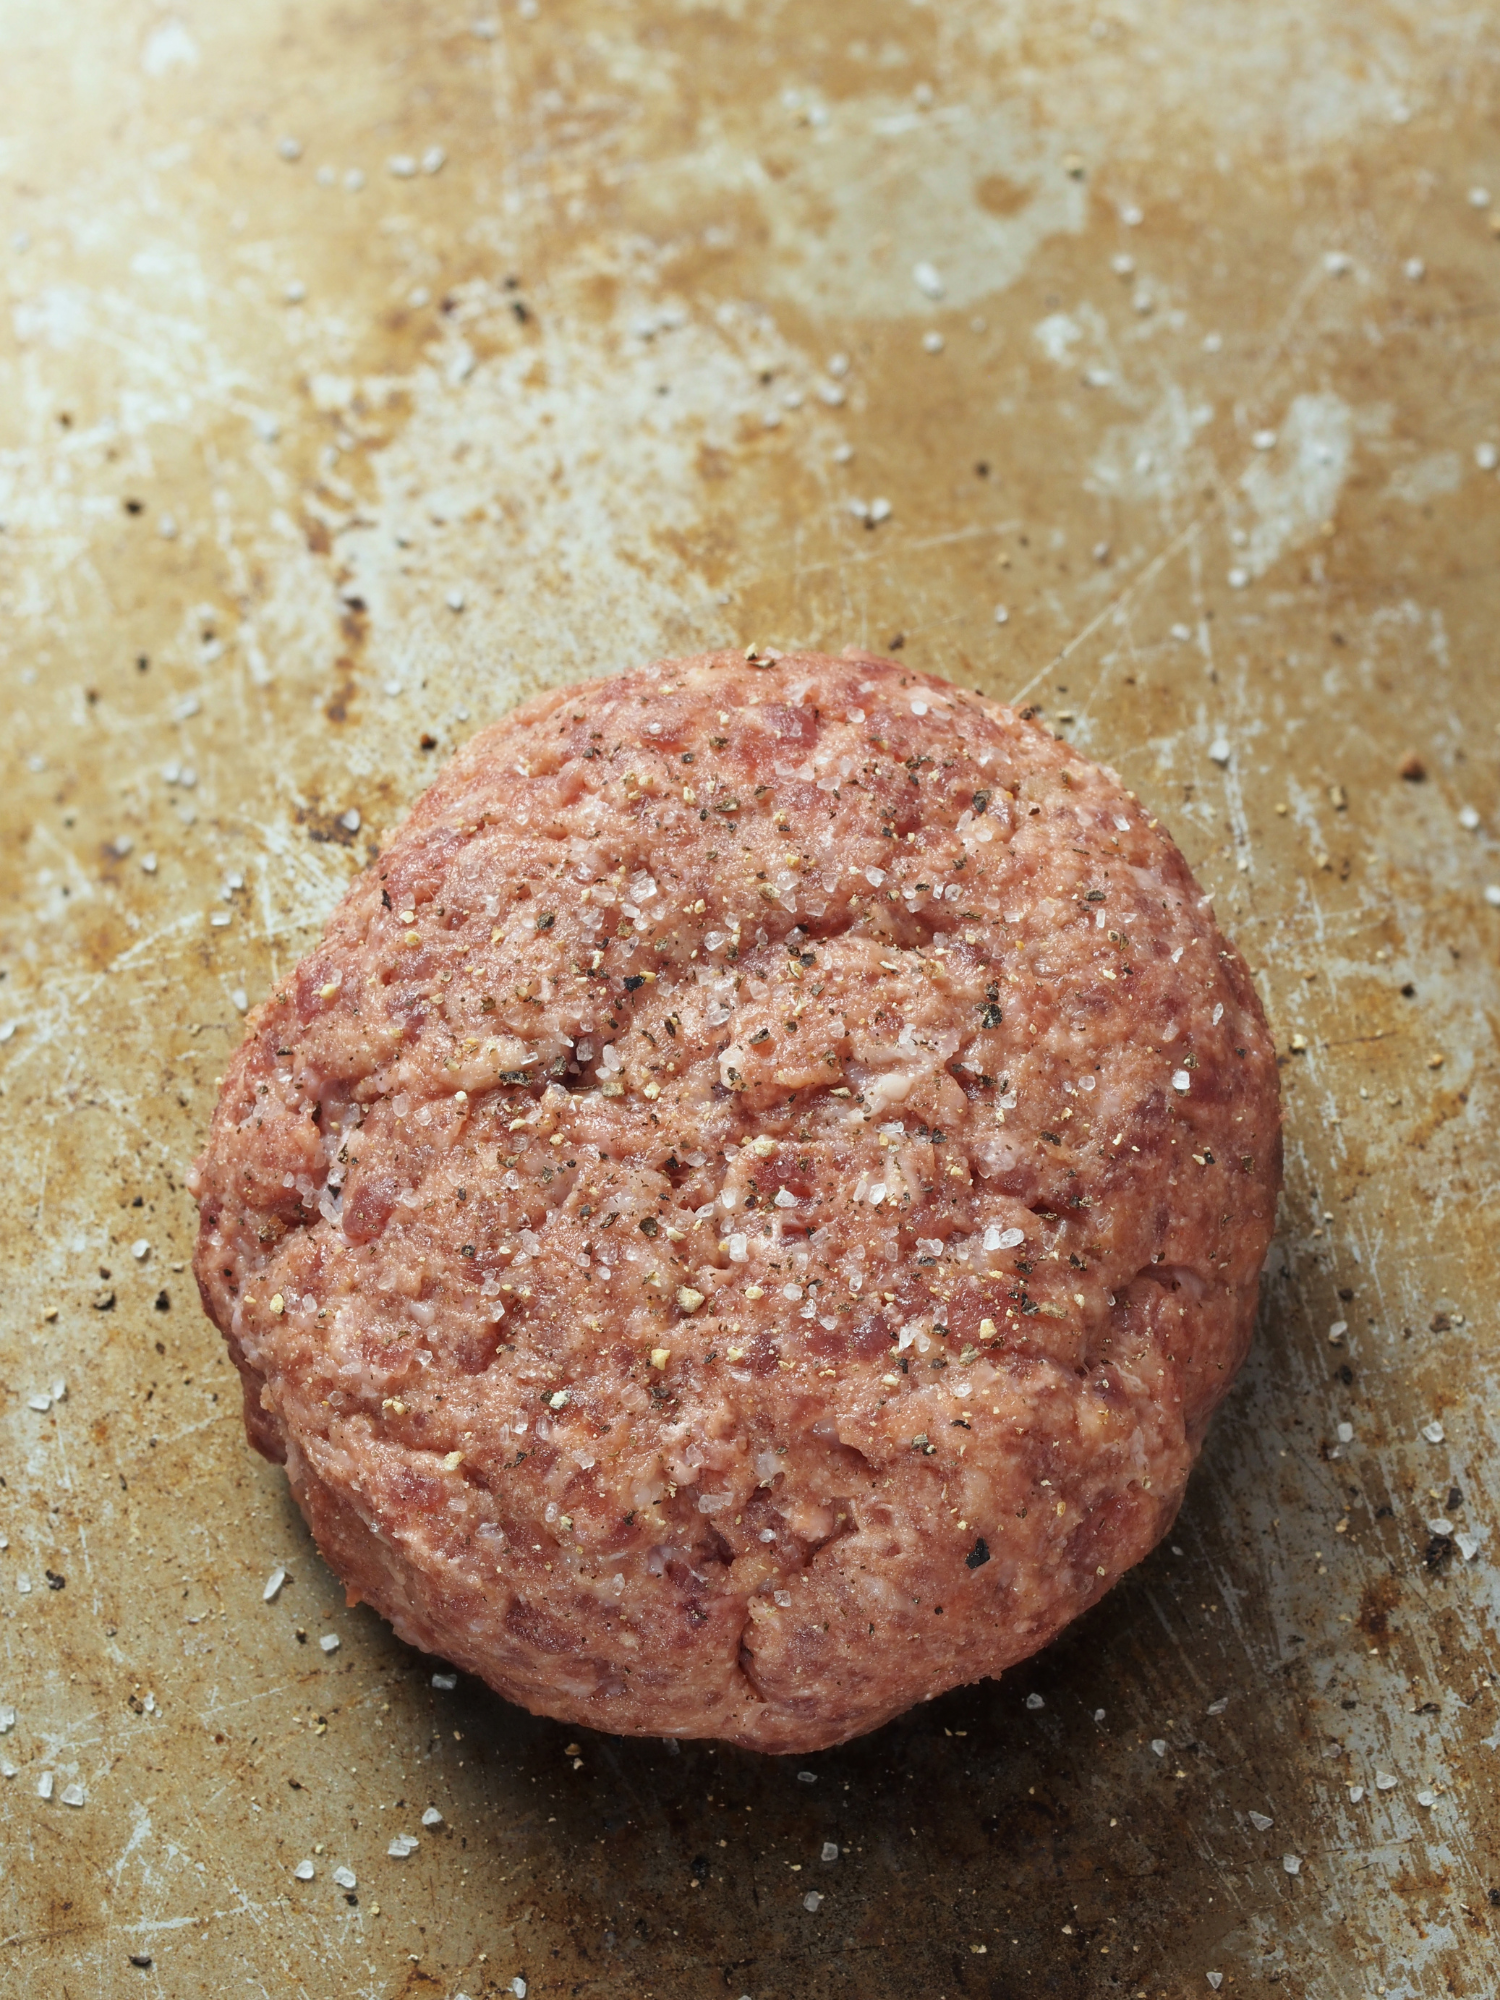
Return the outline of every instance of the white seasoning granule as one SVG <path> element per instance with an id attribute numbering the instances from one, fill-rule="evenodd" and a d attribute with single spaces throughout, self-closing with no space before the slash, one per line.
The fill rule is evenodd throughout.
<path id="1" fill-rule="evenodd" d="M 387 1850 L 388 1857 L 396 1859 L 405 1859 L 418 1849 L 420 1842 L 416 1836 L 408 1833 L 402 1833 L 391 1838 Z"/>
<path id="2" fill-rule="evenodd" d="M 1150 1747 L 1153 1753 L 1160 1758 L 1165 1758 L 1168 1745 L 1165 1739 L 1152 1739 Z"/>
<path id="3" fill-rule="evenodd" d="M 341 1642 L 338 1634 L 323 1634 L 319 1641 L 320 1649 L 326 1654 L 330 1654 L 339 1649 Z"/>
<path id="4" fill-rule="evenodd" d="M 457 1687 L 457 1673 L 447 1673 L 435 1672 L 431 1678 L 431 1685 L 436 1689 L 450 1691 Z"/>
<path id="5" fill-rule="evenodd" d="M 1360 1784 L 1351 1784 L 1347 1788 L 1350 1804 L 1359 1804 L 1365 1796 L 1365 1787 Z"/>
<path id="6" fill-rule="evenodd" d="M 1215 738 L 1209 747 L 1208 754 L 1211 760 L 1222 767 L 1228 765 L 1232 754 L 1229 742 L 1222 735 Z"/>
<path id="7" fill-rule="evenodd" d="M 38 1780 L 37 1789 L 37 1796 L 45 1801 L 50 1801 L 53 1795 L 54 1783 L 54 1775 L 50 1772 L 44 1772 Z"/>
<path id="8" fill-rule="evenodd" d="M 422 1812 L 421 1823 L 425 1829 L 439 1826 L 444 1823 L 444 1817 L 441 1811 L 434 1806 L 430 1806 Z"/>
<path id="9" fill-rule="evenodd" d="M 1008 608 L 1004 604 L 995 606 L 994 615 L 994 622 L 1000 625 L 1008 623 L 1010 614 Z"/>
<path id="10" fill-rule="evenodd" d="M 1253 1827 L 1260 1832 L 1265 1832 L 1273 1826 L 1274 1822 L 1272 1817 L 1252 1810 L 1248 1816 Z"/>
<path id="11" fill-rule="evenodd" d="M 310 1859 L 304 1859 L 298 1863 L 292 1871 L 295 1879 L 302 1881 L 312 1881 L 315 1876 L 315 1865 Z"/>
<path id="12" fill-rule="evenodd" d="M 943 352 L 945 344 L 943 335 L 935 330 L 928 330 L 922 337 L 923 350 L 930 354 L 937 354 Z"/>
<path id="13" fill-rule="evenodd" d="M 332 1870 L 332 1878 L 335 1884 L 345 1890 L 354 1890 L 357 1885 L 357 1878 L 355 1872 L 345 1865 L 341 1865 Z"/>
<path id="14" fill-rule="evenodd" d="M 405 179 L 414 177 L 418 170 L 418 163 L 412 155 L 400 154 L 389 158 L 387 162 L 387 170 L 393 177 Z"/>
<path id="15" fill-rule="evenodd" d="M 61 1802 L 71 1807 L 79 1808 L 85 1804 L 86 1796 L 84 1788 L 80 1783 L 74 1782 L 66 1786 L 60 1794 Z"/>
<path id="16" fill-rule="evenodd" d="M 1298 1856 L 1291 1854 L 1285 1854 L 1282 1859 L 1282 1865 L 1285 1872 L 1290 1876 L 1294 1877 L 1300 1874 L 1302 1863 Z"/>
<path id="17" fill-rule="evenodd" d="M 288 1581 L 289 1574 L 283 1567 L 277 1567 L 269 1576 L 263 1589 L 263 1602 L 270 1603 L 274 1601 L 284 1584 Z"/>
<path id="18" fill-rule="evenodd" d="M 838 1860 L 840 1851 L 838 1843 L 833 1841 L 826 1841 L 822 1844 L 821 1853 L 821 1860 L 825 1863 L 831 1863 Z"/>
<path id="19" fill-rule="evenodd" d="M 820 1908 L 824 1898 L 820 1892 L 814 1891 L 808 1891 L 802 1898 L 803 1907 L 810 1913 L 816 1913 Z"/>
<path id="20" fill-rule="evenodd" d="M 1376 1789 L 1383 1792 L 1394 1789 L 1400 1784 L 1397 1776 L 1388 1772 L 1377 1770 L 1375 1777 Z"/>
<path id="21" fill-rule="evenodd" d="M 441 171 L 446 162 L 447 157 L 444 148 L 439 145 L 431 145 L 422 154 L 420 165 L 423 173 L 434 176 Z"/>
<path id="22" fill-rule="evenodd" d="M 1341 1345 L 1348 1328 L 1348 1323 L 1342 1319 L 1330 1324 L 1327 1337 L 1331 1345 Z"/>
<path id="23" fill-rule="evenodd" d="M 131 1255 L 138 1261 L 143 1261 L 148 1255 L 151 1247 L 148 1239 L 140 1238 L 134 1241 L 131 1246 Z"/>
<path id="24" fill-rule="evenodd" d="M 1268 451 L 1274 448 L 1277 442 L 1277 434 L 1275 430 L 1267 428 L 1258 430 L 1253 433 L 1251 439 L 1252 446 L 1259 451 Z"/>
<path id="25" fill-rule="evenodd" d="M 1191 1082 L 1190 1073 L 1184 1069 L 1174 1071 L 1171 1079 L 1174 1090 L 1181 1094 L 1186 1094 L 1190 1090 Z"/>
<path id="26" fill-rule="evenodd" d="M 1025 1697 L 1025 1706 L 1028 1711 L 1037 1711 L 1045 1707 L 1045 1699 L 1040 1693 L 1032 1692 Z"/>
<path id="27" fill-rule="evenodd" d="M 1245 588 L 1249 582 L 1249 572 L 1241 566 L 1234 566 L 1227 572 L 1227 581 L 1230 587 L 1237 590 Z M 1227 758 L 1217 761 L 1227 761 Z"/>
<path id="28" fill-rule="evenodd" d="M 1421 1436 L 1428 1442 L 1435 1445 L 1445 1442 L 1445 1432 L 1441 1422 L 1435 1419 L 1421 1427 Z"/>
<path id="29" fill-rule="evenodd" d="M 1437 1794 L 1433 1791 L 1425 1788 L 1418 1791 L 1416 1795 L 1417 1803 L 1425 1808 L 1432 1808 L 1437 1802 Z"/>
<path id="30" fill-rule="evenodd" d="M 919 290 L 928 298 L 936 300 L 942 298 L 945 289 L 942 278 L 936 269 L 930 262 L 920 261 L 913 268 L 912 277 Z"/>
<path id="31" fill-rule="evenodd" d="M 1206 1979 L 1211 1989 L 1217 1991 L 1222 1987 L 1223 1979 L 1223 1974 L 1218 1971 L 1211 1970 L 1205 1973 Z"/>
<path id="32" fill-rule="evenodd" d="M 1476 465 L 1482 471 L 1494 471 L 1500 463 L 1500 451 L 1493 442 L 1484 441 L 1475 446 L 1474 457 Z"/>
<path id="33" fill-rule="evenodd" d="M 1484 900 L 1492 907 L 1500 908 L 1500 884 L 1492 884 L 1486 886 L 1483 892 Z"/>

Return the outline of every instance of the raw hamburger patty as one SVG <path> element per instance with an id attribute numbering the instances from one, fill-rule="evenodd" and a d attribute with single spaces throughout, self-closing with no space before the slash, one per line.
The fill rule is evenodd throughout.
<path id="1" fill-rule="evenodd" d="M 242 1372 L 249 1436 L 287 1475 L 328 1561 L 405 1639 L 459 1664 L 531 1710 L 612 1731 L 717 1737 L 782 1753 L 829 1745 L 1032 1654 L 1146 1554 L 1172 1521 L 1207 1421 L 1246 1353 L 1281 1175 L 1277 1068 L 1251 980 L 1174 845 L 1116 779 L 1016 713 L 882 659 L 704 656 L 549 694 L 475 737 L 447 768 L 333 915 L 322 943 L 249 1022 L 196 1171 L 201 1294 Z"/>

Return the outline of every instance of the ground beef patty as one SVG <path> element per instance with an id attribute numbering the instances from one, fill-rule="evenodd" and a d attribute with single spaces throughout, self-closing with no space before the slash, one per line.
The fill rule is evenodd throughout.
<path id="1" fill-rule="evenodd" d="M 717 1737 L 772 1751 L 804 1751 L 857 1735 L 940 1690 L 1002 1672 L 1092 1604 L 1170 1525 L 1206 1424 L 1246 1351 L 1281 1177 L 1277 1068 L 1252 982 L 1173 843 L 1115 778 L 1014 712 L 880 658 L 711 655 L 549 694 L 477 736 L 449 766 L 335 912 L 322 943 L 249 1022 L 196 1171 L 201 1292 L 243 1375 L 248 1433 L 287 1473 L 327 1560 L 412 1643 L 458 1663 L 528 1709 L 614 1731 Z"/>

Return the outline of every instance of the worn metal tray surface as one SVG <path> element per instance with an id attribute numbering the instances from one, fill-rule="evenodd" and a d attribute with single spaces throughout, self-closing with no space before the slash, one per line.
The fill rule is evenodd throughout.
<path id="1" fill-rule="evenodd" d="M 1096 1 L 471 0 L 3 3 L 0 651 L 5 679 L 0 1056 L 5 1264 L 0 1375 L 0 1993 L 33 1997 L 190 1996 L 796 1996 L 1493 1996 L 1500 1986 L 1496 1526 L 1497 523 L 1500 166 L 1493 15 L 1455 0 Z M 272 1470 L 244 1445 L 236 1380 L 194 1299 L 184 1178 L 244 1012 L 314 938 L 344 884 L 463 736 L 537 688 L 671 652 L 747 643 L 874 646 L 1016 701 L 1122 773 L 1179 838 L 1255 970 L 1284 1060 L 1289 1178 L 1254 1358 L 1223 1409 L 1171 1539 L 1057 1646 L 1009 1678 L 940 1699 L 865 1742 L 798 1762 L 588 1735 L 527 1718 L 345 1608 Z"/>

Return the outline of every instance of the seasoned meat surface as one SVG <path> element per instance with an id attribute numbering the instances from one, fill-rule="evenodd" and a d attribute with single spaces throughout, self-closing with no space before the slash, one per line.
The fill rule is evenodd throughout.
<path id="1" fill-rule="evenodd" d="M 805 1751 L 867 1731 L 916 1702 L 1024 1659 L 1105 1592 L 1170 1526 L 1209 1417 L 1246 1353 L 1281 1178 L 1277 1066 L 1251 980 L 1174 844 L 1116 778 L 1013 711 L 886 660 L 857 654 L 685 659 L 546 695 L 471 740 L 333 913 L 322 942 L 250 1019 L 195 1171 L 201 1293 L 242 1374 L 250 1439 L 281 1462 L 328 1561 L 411 1642 L 455 1662 L 531 1710 L 614 1731 L 721 1738 L 770 1751 Z"/>

